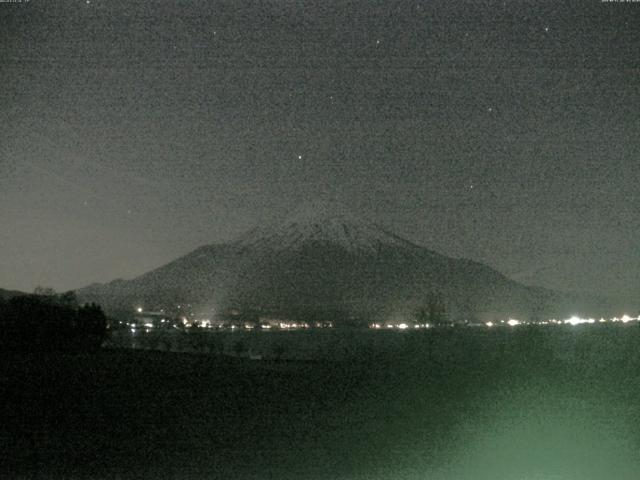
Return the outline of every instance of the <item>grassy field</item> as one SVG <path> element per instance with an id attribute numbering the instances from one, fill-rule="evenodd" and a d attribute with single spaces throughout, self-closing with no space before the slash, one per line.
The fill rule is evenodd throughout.
<path id="1" fill-rule="evenodd" d="M 637 479 L 640 468 L 640 330 L 635 326 L 583 326 L 485 331 L 459 330 L 404 334 L 391 350 L 361 346 L 348 360 L 315 362 L 263 362 L 223 356 L 132 350 L 104 350 L 95 354 L 36 357 L 3 357 L 1 369 L 0 476 L 10 478 L 121 479 L 443 479 L 539 480 L 554 479 Z"/>

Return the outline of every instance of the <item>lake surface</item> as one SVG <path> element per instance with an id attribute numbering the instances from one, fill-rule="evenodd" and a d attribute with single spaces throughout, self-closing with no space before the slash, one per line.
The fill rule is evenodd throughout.
<path id="1" fill-rule="evenodd" d="M 7 478 L 148 479 L 425 479 L 457 480 L 536 479 L 636 479 L 640 466 L 640 348 L 640 329 L 628 326 L 611 328 L 581 326 L 542 330 L 451 330 L 430 336 L 392 332 L 282 332 L 251 338 L 251 331 L 223 338 L 223 346 L 239 339 L 249 342 L 289 341 L 288 350 L 319 352 L 333 344 L 350 346 L 344 359 L 320 360 L 252 361 L 227 355 L 177 353 L 138 349 L 106 349 L 96 354 L 35 356 L 3 359 L 0 377 L 2 392 L 0 437 L 4 456 L 0 471 Z"/>

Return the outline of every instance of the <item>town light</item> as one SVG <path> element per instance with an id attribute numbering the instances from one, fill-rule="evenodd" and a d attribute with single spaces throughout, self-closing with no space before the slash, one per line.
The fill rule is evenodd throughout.
<path id="1" fill-rule="evenodd" d="M 565 324 L 569 324 L 573 326 L 577 325 L 584 322 L 577 316 L 573 316 L 570 318 L 565 320 L 564 322 Z"/>
<path id="2" fill-rule="evenodd" d="M 586 318 L 581 318 L 577 316 L 572 316 L 571 318 L 564 320 L 564 324 L 569 324 L 573 326 L 586 323 L 591 324 L 595 323 L 595 319 L 591 318 L 585 319 Z"/>

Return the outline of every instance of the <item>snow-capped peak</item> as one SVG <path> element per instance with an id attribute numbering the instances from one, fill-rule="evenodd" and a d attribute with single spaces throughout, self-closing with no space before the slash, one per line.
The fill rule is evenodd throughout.
<path id="1" fill-rule="evenodd" d="M 352 252 L 363 251 L 374 252 L 384 245 L 402 246 L 416 248 L 413 244 L 388 232 L 374 224 L 354 215 L 347 207 L 340 203 L 332 200 L 319 200 L 302 203 L 281 221 L 265 228 L 258 228 L 249 232 L 238 239 L 238 244 L 244 247 L 251 246 L 257 246 L 274 250 L 295 249 L 309 242 L 316 242 L 341 247 Z"/>

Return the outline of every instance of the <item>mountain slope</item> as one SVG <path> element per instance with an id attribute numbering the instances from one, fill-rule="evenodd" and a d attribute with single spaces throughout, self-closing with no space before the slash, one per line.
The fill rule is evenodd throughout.
<path id="1" fill-rule="evenodd" d="M 10 290 L 0 289 L 0 300 L 8 300 L 13 297 L 18 296 L 26 295 L 26 293 L 18 291 L 12 290 Z"/>
<path id="2" fill-rule="evenodd" d="M 302 205 L 280 222 L 253 230 L 228 243 L 204 246 L 164 266 L 129 281 L 120 280 L 104 285 L 93 285 L 77 292 L 82 300 L 99 302 L 108 309 L 131 308 L 137 304 L 172 310 L 179 304 L 192 304 L 197 313 L 221 313 L 230 309 L 260 311 L 266 314 L 292 317 L 325 316 L 344 319 L 384 320 L 391 317 L 407 317 L 426 301 L 431 292 L 438 291 L 444 300 L 452 320 L 482 320 L 511 317 L 524 318 L 567 315 L 578 312 L 596 314 L 600 311 L 595 303 L 543 289 L 524 286 L 488 267 L 470 260 L 449 258 L 395 235 L 376 225 L 354 216 L 341 205 L 330 202 L 316 202 Z"/>

